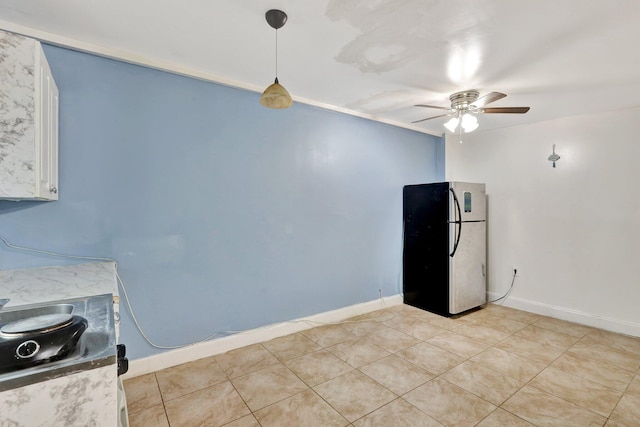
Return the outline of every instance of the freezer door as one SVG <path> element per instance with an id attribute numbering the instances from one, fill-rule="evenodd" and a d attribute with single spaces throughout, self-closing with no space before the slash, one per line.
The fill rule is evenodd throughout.
<path id="1" fill-rule="evenodd" d="M 469 223 L 462 223 L 459 243 L 455 255 L 450 258 L 450 267 L 449 310 L 452 315 L 480 306 L 486 302 L 486 222 L 471 222 Z M 458 228 L 456 224 L 449 224 L 451 237 L 457 232 Z"/>
<path id="2" fill-rule="evenodd" d="M 405 186 L 403 192 L 404 238 L 403 261 L 403 294 L 405 303 L 419 308 L 443 315 L 448 315 L 449 303 L 449 233 L 447 221 L 450 192 L 448 183 L 435 183 L 431 184 Z"/>
<path id="3" fill-rule="evenodd" d="M 486 195 L 485 184 L 458 182 L 450 182 L 450 188 L 452 191 L 450 203 L 450 221 L 477 221 L 486 220 Z M 461 216 L 459 218 L 458 207 Z M 456 207 L 456 198 L 458 204 Z M 455 193 L 455 199 L 453 196 Z"/>

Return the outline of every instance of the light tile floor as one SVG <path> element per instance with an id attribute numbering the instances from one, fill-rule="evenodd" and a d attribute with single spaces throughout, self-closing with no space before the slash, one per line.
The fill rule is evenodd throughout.
<path id="1" fill-rule="evenodd" d="M 232 427 L 273 426 L 501 426 L 640 426 L 640 339 L 591 328 L 497 305 L 491 305 L 458 318 L 449 319 L 402 304 L 366 314 L 336 325 L 326 325 L 128 380 L 125 384 L 131 427 L 225 426 Z"/>

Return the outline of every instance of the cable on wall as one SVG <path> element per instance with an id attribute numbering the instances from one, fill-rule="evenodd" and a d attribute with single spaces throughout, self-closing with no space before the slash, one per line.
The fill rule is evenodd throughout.
<path id="1" fill-rule="evenodd" d="M 122 290 L 127 309 L 137 329 L 146 342 L 153 347 L 159 349 L 178 349 L 205 342 L 223 334 L 248 334 L 253 332 L 253 330 L 228 330 L 216 332 L 203 339 L 191 343 L 176 345 L 163 345 L 157 344 L 150 339 L 144 331 L 135 314 L 128 295 L 124 282 L 121 278 L 118 271 L 118 264 L 116 260 L 108 257 L 101 257 L 74 255 L 66 254 L 34 248 L 16 245 L 0 234 L 0 241 L 7 247 L 14 250 L 51 256 L 62 258 L 95 261 L 113 262 L 115 267 L 115 273 L 118 284 Z M 371 320 L 347 320 L 336 322 L 322 322 L 303 319 L 280 322 L 282 323 L 305 323 L 311 326 L 334 325 L 367 322 Z M 380 292 L 381 305 L 384 310 L 388 308 Z M 397 314 L 391 313 L 389 318 L 380 321 L 385 322 L 393 319 Z M 266 325 L 269 327 L 277 327 L 279 324 Z"/>
<path id="2" fill-rule="evenodd" d="M 119 274 L 117 261 L 111 258 L 103 257 L 85 256 L 65 254 L 23 246 L 16 245 L 10 242 L 4 236 L 0 236 L 0 239 L 8 248 L 20 251 L 40 254 L 62 258 L 96 261 L 114 262 L 116 278 L 125 298 L 125 302 L 128 310 L 133 320 L 136 327 L 145 340 L 152 346 L 161 349 L 175 349 L 190 345 L 188 344 L 177 346 L 165 346 L 154 343 L 146 334 L 143 330 L 136 317 L 130 302 L 126 288 Z"/>

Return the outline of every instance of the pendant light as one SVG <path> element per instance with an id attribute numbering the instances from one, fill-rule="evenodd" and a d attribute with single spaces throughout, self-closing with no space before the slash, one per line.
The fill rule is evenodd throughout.
<path id="1" fill-rule="evenodd" d="M 275 82 L 266 88 L 260 98 L 260 104 L 268 108 L 277 109 L 282 109 L 289 108 L 293 103 L 292 99 L 288 91 L 281 85 L 280 85 L 277 77 L 278 53 L 277 30 L 285 25 L 288 17 L 286 13 L 280 10 L 272 9 L 266 12 L 265 17 L 268 24 L 276 30 L 276 73 Z"/>

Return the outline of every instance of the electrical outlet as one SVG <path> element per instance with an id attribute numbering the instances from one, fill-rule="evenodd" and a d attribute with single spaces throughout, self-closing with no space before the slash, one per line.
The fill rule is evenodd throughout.
<path id="1" fill-rule="evenodd" d="M 516 276 L 517 277 L 521 276 L 521 272 L 518 266 L 516 265 L 515 264 L 512 268 L 512 274 Z"/>

